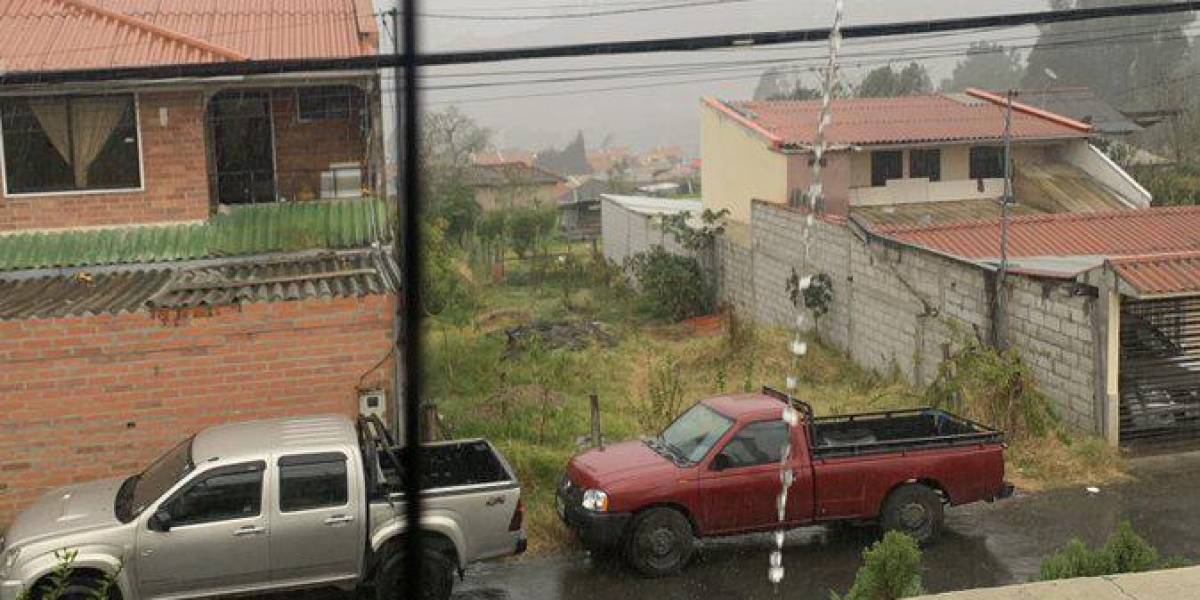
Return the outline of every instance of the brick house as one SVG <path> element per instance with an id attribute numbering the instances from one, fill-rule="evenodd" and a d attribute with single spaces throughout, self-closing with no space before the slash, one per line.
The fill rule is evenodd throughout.
<path id="1" fill-rule="evenodd" d="M 0 89 L 0 526 L 44 491 L 74 481 L 129 474 L 189 433 L 214 423 L 260 417 L 321 413 L 357 414 L 365 401 L 392 396 L 396 293 L 401 281 L 391 256 L 393 207 L 375 198 L 381 161 L 379 84 L 374 72 L 340 72 L 303 75 L 8 87 Z M 283 9 L 279 3 L 194 3 L 183 0 L 33 0 L 0 5 L 0 53 L 5 71 L 35 73 L 79 69 L 375 54 L 378 34 L 367 0 L 315 0 Z"/>
<path id="2" fill-rule="evenodd" d="M 1005 123 L 1004 99 L 984 91 L 970 90 L 962 94 L 939 94 L 893 98 L 835 99 L 822 176 L 825 215 L 845 217 L 857 210 L 878 213 L 906 212 L 927 220 L 940 220 L 949 211 L 955 219 L 969 212 L 980 219 L 993 215 L 1004 188 L 1003 138 Z M 752 200 L 799 206 L 811 182 L 812 150 L 820 112 L 819 101 L 722 101 L 706 97 L 701 109 L 702 186 L 706 209 L 728 208 L 734 221 L 749 222 Z M 1017 102 L 1012 113 L 1014 196 L 1021 210 L 1043 213 L 1076 212 L 1145 208 L 1151 196 L 1126 173 L 1088 142 L 1094 131 L 1090 125 Z"/>

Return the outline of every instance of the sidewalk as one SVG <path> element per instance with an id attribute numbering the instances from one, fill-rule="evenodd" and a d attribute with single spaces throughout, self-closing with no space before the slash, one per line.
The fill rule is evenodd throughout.
<path id="1" fill-rule="evenodd" d="M 1062 600 L 1173 600 L 1200 596 L 1200 566 L 1178 569 L 1092 578 L 1084 578 L 1033 583 L 1003 587 L 969 590 L 919 597 L 926 600 L 1032 600 L 1039 599 Z"/>

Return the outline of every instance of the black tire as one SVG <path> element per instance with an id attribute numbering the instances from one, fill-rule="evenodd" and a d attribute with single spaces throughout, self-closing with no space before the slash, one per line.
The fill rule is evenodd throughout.
<path id="1" fill-rule="evenodd" d="M 898 531 L 908 534 L 923 546 L 935 540 L 940 534 L 944 519 L 942 497 L 927 485 L 913 483 L 900 486 L 890 494 L 884 504 L 880 522 L 883 532 Z"/>
<path id="2" fill-rule="evenodd" d="M 660 507 L 650 509 L 638 514 L 634 519 L 626 545 L 625 557 L 628 564 L 641 574 L 648 577 L 661 577 L 679 573 L 689 561 L 694 551 L 695 539 L 690 523 L 684 515 L 670 508 Z"/>
<path id="3" fill-rule="evenodd" d="M 36 585 L 30 595 L 31 600 L 40 600 L 44 598 L 56 597 L 60 600 L 93 600 L 104 586 L 101 581 L 93 577 L 81 575 L 72 578 L 59 595 L 55 596 L 52 582 L 45 580 Z M 115 582 L 108 585 L 106 600 L 120 600 L 122 596 L 119 589 Z"/>
<path id="4" fill-rule="evenodd" d="M 375 600 L 446 600 L 451 597 L 454 581 L 455 565 L 445 554 L 428 548 L 423 555 L 420 588 L 417 599 L 405 599 L 404 595 L 405 585 L 404 581 L 405 563 L 404 553 L 400 551 L 392 553 L 382 564 L 375 580 Z"/>

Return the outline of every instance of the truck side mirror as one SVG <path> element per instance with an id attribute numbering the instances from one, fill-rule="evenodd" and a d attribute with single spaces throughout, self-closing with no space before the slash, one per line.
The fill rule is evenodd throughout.
<path id="1" fill-rule="evenodd" d="M 721 452 L 720 454 L 716 455 L 710 465 L 710 470 L 717 471 L 721 471 L 730 468 L 732 465 L 732 461 L 729 456 Z"/>
<path id="2" fill-rule="evenodd" d="M 169 510 L 160 508 L 155 514 L 151 516 L 146 525 L 150 530 L 164 533 L 169 531 L 171 527 L 171 516 Z"/>

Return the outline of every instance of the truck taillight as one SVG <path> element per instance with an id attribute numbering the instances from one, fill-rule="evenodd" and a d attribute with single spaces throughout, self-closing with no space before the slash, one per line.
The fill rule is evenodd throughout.
<path id="1" fill-rule="evenodd" d="M 524 508 L 523 502 L 519 497 L 517 505 L 509 525 L 509 531 L 514 532 L 518 531 L 522 528 L 525 509 Z"/>

